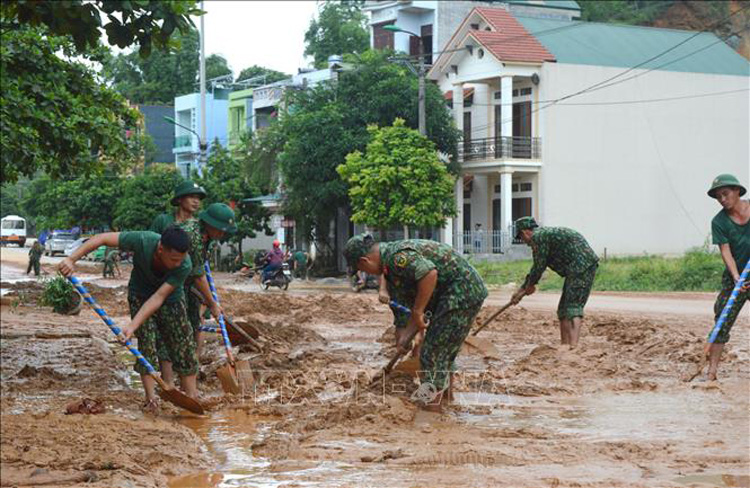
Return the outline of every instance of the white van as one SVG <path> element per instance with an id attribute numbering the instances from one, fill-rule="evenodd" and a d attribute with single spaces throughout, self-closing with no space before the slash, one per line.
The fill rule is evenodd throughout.
<path id="1" fill-rule="evenodd" d="M 2 245 L 11 244 L 16 244 L 20 247 L 24 247 L 26 240 L 26 220 L 20 216 L 14 215 L 9 215 L 0 219 L 0 242 Z"/>

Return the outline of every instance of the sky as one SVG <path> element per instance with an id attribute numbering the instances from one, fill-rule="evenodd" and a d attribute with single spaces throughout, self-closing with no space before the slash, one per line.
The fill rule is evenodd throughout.
<path id="1" fill-rule="evenodd" d="M 308 67 L 310 60 L 304 58 L 304 34 L 317 10 L 317 2 L 313 0 L 294 1 L 288 0 L 263 1 L 257 0 L 242 0 L 226 1 L 210 0 L 204 2 L 206 35 L 205 42 L 206 56 L 213 54 L 221 54 L 226 58 L 236 77 L 242 69 L 255 64 L 289 74 L 296 74 L 298 68 Z M 195 19 L 196 26 L 200 27 L 200 21 Z"/>

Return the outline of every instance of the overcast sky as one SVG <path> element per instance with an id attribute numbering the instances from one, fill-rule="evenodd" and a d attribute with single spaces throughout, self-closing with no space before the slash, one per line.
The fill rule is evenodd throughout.
<path id="1" fill-rule="evenodd" d="M 317 2 L 313 0 L 292 1 L 280 0 L 273 1 L 247 0 L 221 1 L 212 0 L 205 1 L 206 55 L 221 54 L 227 59 L 236 77 L 242 69 L 255 64 L 294 75 L 299 67 L 308 67 L 309 61 L 304 58 L 304 34 L 317 11 Z M 195 19 L 196 26 L 200 27 L 200 21 Z"/>

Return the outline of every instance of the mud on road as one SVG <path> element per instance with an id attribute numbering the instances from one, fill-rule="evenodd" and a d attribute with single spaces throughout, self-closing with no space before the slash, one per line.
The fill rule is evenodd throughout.
<path id="1" fill-rule="evenodd" d="M 59 486 L 161 486 L 184 487 L 261 486 L 725 486 L 750 484 L 750 426 L 748 322 L 736 324 L 718 383 L 683 383 L 680 378 L 697 362 L 707 326 L 703 319 L 595 313 L 588 316 L 578 351 L 560 349 L 554 313 L 511 308 L 478 336 L 493 342 L 501 359 L 487 358 L 470 347 L 463 350 L 458 360 L 457 402 L 440 416 L 417 411 L 409 399 L 417 385 L 409 372 L 397 372 L 373 388 L 364 387 L 394 351 L 390 312 L 371 295 L 315 292 L 309 294 L 253 293 L 220 288 L 224 308 L 259 329 L 263 351 L 239 346 L 238 356 L 249 361 L 255 374 L 255 387 L 241 396 L 224 397 L 213 371 L 224 363 L 219 337 L 210 337 L 201 361 L 201 389 L 210 414 L 198 418 L 165 404 L 156 418 L 141 413 L 142 393 L 130 359 L 91 310 L 72 318 L 55 315 L 34 301 L 34 285 L 22 284 L 24 300 L 2 307 L 0 485 L 21 486 L 53 481 Z M 117 321 L 127 321 L 125 288 L 100 288 L 91 284 L 91 292 Z M 64 414 L 68 405 L 86 398 L 105 406 L 104 414 Z M 480 320 L 497 309 L 489 306 L 481 313 Z"/>

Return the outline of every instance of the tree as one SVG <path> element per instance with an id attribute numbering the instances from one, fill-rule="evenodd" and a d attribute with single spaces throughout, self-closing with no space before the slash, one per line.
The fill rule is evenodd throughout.
<path id="1" fill-rule="evenodd" d="M 174 48 L 170 51 L 155 51 L 147 58 L 140 57 L 137 52 L 121 53 L 115 56 L 107 55 L 102 63 L 102 74 L 108 83 L 132 103 L 141 104 L 174 104 L 174 97 L 195 92 L 199 68 L 199 34 L 194 28 L 182 33 L 175 33 Z"/>
<path id="2" fill-rule="evenodd" d="M 425 227 L 442 226 L 446 218 L 456 213 L 453 191 L 455 179 L 439 159 L 434 144 L 416 130 L 407 128 L 403 119 L 396 119 L 392 126 L 381 128 L 370 126 L 367 131 L 373 136 L 364 154 L 357 150 L 347 155 L 345 164 L 339 165 L 337 170 L 342 179 L 350 186 L 348 192 L 352 205 L 352 220 L 382 229 L 397 225 Z"/>
<path id="3" fill-rule="evenodd" d="M 367 27 L 367 18 L 361 10 L 363 2 L 342 0 L 321 2 L 317 19 L 312 19 L 305 35 L 306 48 L 304 54 L 313 57 L 315 66 L 322 67 L 326 65 L 329 55 L 358 54 L 368 49 L 370 37 Z"/>
<path id="4" fill-rule="evenodd" d="M 254 64 L 253 66 L 243 69 L 237 77 L 236 80 L 237 82 L 263 76 L 264 78 L 260 84 L 271 84 L 291 77 L 284 73 L 263 67 Z"/>
<path id="5" fill-rule="evenodd" d="M 177 183 L 183 180 L 182 176 L 178 173 L 172 164 L 155 164 L 149 165 L 144 172 L 125 180 L 115 204 L 113 226 L 121 230 L 145 229 L 149 227 L 154 218 L 159 214 L 172 209 L 169 203 L 173 190 Z"/>
<path id="6" fill-rule="evenodd" d="M 206 80 L 208 80 L 226 75 L 231 75 L 232 71 L 228 64 L 228 62 L 221 54 L 211 54 L 205 59 L 206 67 Z"/>
<path id="7" fill-rule="evenodd" d="M 277 191 L 279 181 L 278 156 L 283 149 L 286 139 L 285 135 L 279 124 L 274 121 L 270 126 L 250 133 L 244 131 L 240 137 L 240 141 L 233 155 L 240 161 L 251 184 L 259 189 L 262 194 L 269 194 Z"/>
<path id="8" fill-rule="evenodd" d="M 0 144 L 2 148 L 2 182 L 12 182 L 22 175 L 31 177 L 40 169 L 53 177 L 89 174 L 102 170 L 108 160 L 116 167 L 129 156 L 129 148 L 125 136 L 125 129 L 136 125 L 138 113 L 127 107 L 124 99 L 114 91 L 98 83 L 92 70 L 82 63 L 70 59 L 77 52 L 66 38 L 52 37 L 40 29 L 3 24 L 0 47 L 0 59 L 2 67 L 2 89 L 0 95 Z M 59 56 L 57 52 L 62 52 L 68 59 Z"/>
<path id="9" fill-rule="evenodd" d="M 258 204 L 250 203 L 244 203 L 243 200 L 260 195 L 259 190 L 251 184 L 242 169 L 242 162 L 236 158 L 216 140 L 211 149 L 207 164 L 207 169 L 202 176 L 194 175 L 194 180 L 206 190 L 207 194 L 206 203 L 221 202 L 235 207 L 238 231 L 231 238 L 232 242 L 238 242 L 240 252 L 242 252 L 242 240 L 247 237 L 252 238 L 256 236 L 258 231 L 264 230 L 269 236 L 272 232 L 268 224 L 270 216 L 266 210 Z"/>
<path id="10" fill-rule="evenodd" d="M 387 62 L 388 53 L 367 50 L 361 57 L 361 62 L 354 70 L 341 72 L 337 83 L 318 86 L 305 90 L 291 92 L 286 103 L 291 108 L 279 118 L 281 136 L 286 142 L 278 158 L 285 191 L 285 213 L 294 218 L 301 234 L 325 244 L 330 223 L 340 208 L 348 205 L 346 187 L 336 171 L 337 166 L 345 162 L 346 155 L 356 150 L 364 151 L 370 139 L 367 125 L 389 126 L 398 118 L 404 119 L 406 127 L 417 128 L 417 107 L 418 80 L 403 67 Z M 443 153 L 455 156 L 458 134 L 439 88 L 430 82 L 426 88 L 427 135 Z"/>
<path id="11" fill-rule="evenodd" d="M 153 46 L 162 49 L 168 48 L 172 34 L 176 29 L 184 33 L 194 26 L 190 15 L 202 15 L 203 12 L 195 7 L 196 2 L 183 0 L 169 2 L 152 0 L 114 2 L 105 0 L 70 0 L 63 2 L 55 1 L 11 0 L 0 3 L 0 15 L 5 20 L 14 20 L 21 24 L 44 27 L 54 36 L 71 36 L 78 51 L 82 52 L 98 47 L 101 34 L 100 29 L 104 29 L 109 45 L 117 45 L 121 50 L 137 43 L 141 55 L 145 57 L 150 54 Z M 102 18 L 107 22 L 102 24 Z"/>

